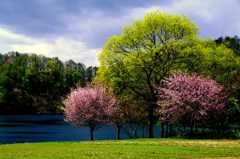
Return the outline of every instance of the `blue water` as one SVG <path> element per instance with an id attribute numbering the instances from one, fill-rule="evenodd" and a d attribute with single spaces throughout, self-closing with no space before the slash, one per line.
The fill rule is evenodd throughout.
<path id="1" fill-rule="evenodd" d="M 33 142 L 54 141 L 80 141 L 89 140 L 89 131 L 88 127 L 80 127 L 76 128 L 64 121 L 64 116 L 58 115 L 15 115 L 9 116 L 11 115 L 2 115 L 0 118 L 0 144 L 11 143 Z M 108 140 L 116 138 L 116 131 L 114 127 L 106 126 L 94 132 L 94 140 Z M 120 133 L 121 139 L 128 139 L 129 137 L 124 133 Z M 155 132 L 157 138 L 160 134 L 157 128 Z"/>

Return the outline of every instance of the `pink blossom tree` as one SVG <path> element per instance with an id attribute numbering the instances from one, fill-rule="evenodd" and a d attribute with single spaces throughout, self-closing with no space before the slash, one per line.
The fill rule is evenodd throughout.
<path id="1" fill-rule="evenodd" d="M 186 73 L 178 73 L 164 80 L 164 87 L 158 89 L 160 96 L 158 103 L 160 107 L 160 112 L 162 116 L 164 121 L 171 123 L 175 123 L 182 124 L 190 126 L 190 134 L 192 135 L 195 124 L 200 123 L 204 121 L 216 120 L 222 117 L 226 112 L 225 100 L 225 96 L 223 92 L 223 87 L 213 80 L 209 78 L 204 78 L 195 74 L 191 75 L 187 75 Z"/>
<path id="2" fill-rule="evenodd" d="M 117 100 L 113 94 L 112 92 L 108 91 L 106 87 L 98 84 L 99 85 L 91 86 L 89 85 L 83 88 L 82 87 L 78 87 L 70 92 L 70 93 L 67 97 L 63 102 L 65 106 L 63 110 L 66 116 L 65 120 L 71 124 L 77 127 L 78 126 L 87 126 L 89 127 L 90 135 L 90 140 L 93 140 L 93 132 L 98 129 L 104 124 L 111 123 L 112 119 L 114 118 L 114 114 L 118 111 L 118 105 Z"/>

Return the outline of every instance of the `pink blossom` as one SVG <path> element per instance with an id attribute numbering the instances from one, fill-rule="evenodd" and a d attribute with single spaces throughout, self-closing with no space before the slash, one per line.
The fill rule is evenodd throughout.
<path id="1" fill-rule="evenodd" d="M 225 97 L 223 91 L 223 87 L 213 80 L 209 78 L 204 78 L 195 74 L 191 75 L 187 75 L 186 73 L 178 73 L 164 80 L 164 87 L 158 89 L 159 94 L 161 99 L 156 103 L 160 106 L 160 112 L 163 116 L 163 120 L 168 122 L 177 123 L 194 124 L 198 122 L 210 120 L 215 120 L 221 118 L 226 112 L 225 101 Z"/>
<path id="2" fill-rule="evenodd" d="M 108 91 L 106 87 L 102 85 L 96 85 L 93 87 L 89 85 L 83 88 L 82 87 L 78 87 L 75 89 L 71 91 L 71 92 L 63 102 L 65 106 L 65 108 L 63 109 L 66 116 L 65 120 L 71 124 L 77 127 L 78 126 L 88 126 L 90 129 L 90 135 L 91 141 L 93 138 L 92 133 L 97 129 L 103 124 L 110 123 L 114 117 L 114 115 L 118 110 L 118 105 L 116 97 L 114 96 L 112 92 Z"/>

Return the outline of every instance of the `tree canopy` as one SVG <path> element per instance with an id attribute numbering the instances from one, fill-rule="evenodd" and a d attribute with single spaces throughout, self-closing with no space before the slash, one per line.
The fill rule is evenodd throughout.
<path id="1" fill-rule="evenodd" d="M 109 123 L 111 123 L 114 117 L 114 116 L 118 110 L 118 102 L 116 98 L 105 86 L 99 85 L 91 86 L 89 85 L 83 88 L 81 87 L 78 87 L 71 91 L 67 97 L 63 102 L 65 106 L 64 108 L 64 112 L 66 116 L 66 121 L 70 123 L 75 126 L 88 126 L 89 128 L 90 135 L 90 139 L 93 140 L 93 132 L 99 128 L 104 124 Z"/>
<path id="2" fill-rule="evenodd" d="M 0 54 L 0 114 L 55 114 L 62 113 L 61 107 L 62 105 L 62 98 L 69 92 L 71 88 L 77 85 L 85 86 L 84 85 L 92 80 L 96 73 L 96 68 L 91 66 L 88 68 L 82 63 L 76 63 L 72 60 L 67 61 L 63 62 L 56 57 L 50 58 L 44 56 L 33 54 L 21 54 L 17 52 L 10 52 L 6 54 Z"/>
<path id="3" fill-rule="evenodd" d="M 171 72 L 179 67 L 179 65 L 183 58 L 182 50 L 187 47 L 186 43 L 192 39 L 196 38 L 199 28 L 185 16 L 165 14 L 158 11 L 147 14 L 142 20 L 135 20 L 132 26 L 125 26 L 121 35 L 111 37 L 106 44 L 99 56 L 100 65 L 99 72 L 99 78 L 115 89 L 118 94 L 122 94 L 126 91 L 134 92 L 138 96 L 138 100 L 144 100 L 147 107 L 149 119 L 149 129 L 148 127 L 149 137 L 153 137 L 153 132 L 152 132 L 154 121 L 154 116 L 153 112 L 156 107 L 156 102 L 158 98 L 154 87 L 160 86 L 164 77 L 168 76 Z"/>
<path id="4" fill-rule="evenodd" d="M 164 80 L 164 86 L 159 88 L 158 92 L 160 96 L 158 103 L 160 107 L 160 113 L 163 119 L 164 120 L 170 123 L 179 124 L 183 126 L 189 126 L 191 129 L 191 133 L 193 133 L 193 129 L 195 125 L 203 124 L 214 125 L 219 124 L 220 119 L 224 119 L 227 114 L 226 99 L 226 95 L 223 90 L 223 86 L 220 85 L 215 81 L 209 78 L 204 78 L 195 74 L 191 75 L 187 75 L 186 73 L 177 73 L 169 77 Z"/>
<path id="5" fill-rule="evenodd" d="M 143 19 L 135 20 L 131 26 L 124 26 L 121 35 L 111 37 L 105 45 L 99 56 L 100 65 L 98 73 L 97 80 L 101 80 L 114 89 L 117 94 L 123 97 L 132 93 L 137 101 L 142 101 L 140 106 L 145 107 L 148 113 L 148 136 L 153 138 L 153 126 L 156 121 L 156 117 L 153 112 L 156 108 L 156 102 L 159 98 L 157 94 L 156 88 L 162 85 L 164 78 L 169 76 L 176 70 L 187 70 L 190 72 L 196 72 L 205 76 L 211 76 L 222 82 L 228 81 L 231 76 L 230 72 L 234 74 L 235 64 L 234 56 L 233 52 L 222 45 L 218 46 L 210 39 L 202 39 L 197 37 L 199 29 L 192 21 L 190 21 L 187 17 L 179 15 L 172 15 L 155 11 L 146 15 Z"/>

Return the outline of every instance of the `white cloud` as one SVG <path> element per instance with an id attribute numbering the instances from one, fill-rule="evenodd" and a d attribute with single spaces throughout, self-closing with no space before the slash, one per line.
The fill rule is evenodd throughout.
<path id="1" fill-rule="evenodd" d="M 220 20 L 227 20 L 223 18 L 225 17 L 223 16 L 233 15 L 232 13 L 237 14 L 235 13 L 239 13 L 239 5 L 237 1 L 238 0 L 228 0 L 227 2 L 224 0 L 193 0 L 195 1 L 189 0 L 181 0 L 179 1 L 175 0 L 171 5 L 166 7 L 162 7 L 163 10 L 172 13 L 184 14 L 188 15 L 192 17 L 197 17 L 206 23 L 213 23 Z"/>
<path id="2" fill-rule="evenodd" d="M 9 44 L 13 44 L 13 43 L 15 44 L 19 43 L 23 44 L 23 43 L 27 44 L 31 44 L 32 42 L 31 38 L 29 38 L 23 35 L 19 35 L 11 32 L 5 29 L 0 28 L 0 42 L 2 43 Z"/>
<path id="3" fill-rule="evenodd" d="M 240 9 L 240 4 L 238 0 L 227 0 L 229 1 L 223 0 L 173 0 L 172 3 L 165 5 L 158 5 L 146 8 L 142 7 L 134 8 L 129 11 L 130 15 L 134 19 L 143 17 L 146 13 L 154 11 L 158 9 L 162 12 L 166 12 L 172 14 L 183 14 L 188 17 L 198 25 L 200 26 L 201 30 L 201 34 L 205 37 L 212 36 L 216 37 L 230 35 L 230 36 L 235 35 L 240 35 L 239 22 Z"/>
<path id="4" fill-rule="evenodd" d="M 40 54 L 44 55 L 48 57 L 59 57 L 62 61 L 66 61 L 70 59 L 74 60 L 76 62 L 81 62 L 85 64 L 87 66 L 97 66 L 99 65 L 97 59 L 98 54 L 101 50 L 102 49 L 96 48 L 87 48 L 85 44 L 81 41 L 79 41 L 72 39 L 67 39 L 63 37 L 59 37 L 54 40 L 51 42 L 48 41 L 43 39 L 37 39 L 26 37 L 22 35 L 15 34 L 7 30 L 1 29 L 0 30 L 0 52 L 5 53 L 9 51 L 17 51 L 21 53 L 33 53 Z M 6 40 L 8 42 L 3 42 Z"/>
<path id="5" fill-rule="evenodd" d="M 193 0 L 173 0 L 172 4 L 155 6 L 147 8 L 134 8 L 132 11 L 132 15 L 136 17 L 138 17 L 142 16 L 151 11 L 154 11 L 158 9 L 163 12 L 166 12 L 172 14 L 185 14 L 191 16 L 196 16 L 207 23 L 211 23 L 216 19 L 220 18 L 220 17 L 227 12 L 224 11 L 228 10 L 230 12 L 236 11 L 239 12 L 239 6 L 237 1 L 235 0 L 230 0 L 227 2 L 224 0 Z"/>

